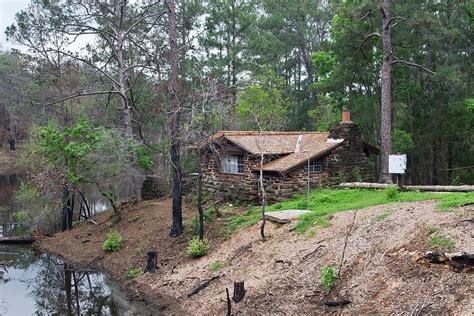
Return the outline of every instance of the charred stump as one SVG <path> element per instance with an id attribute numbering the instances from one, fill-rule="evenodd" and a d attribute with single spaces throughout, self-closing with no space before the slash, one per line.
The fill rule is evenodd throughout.
<path id="1" fill-rule="evenodd" d="M 149 272 L 155 272 L 155 271 L 157 268 L 157 252 L 155 251 L 148 251 L 147 254 L 147 260 L 146 271 Z"/>
<path id="2" fill-rule="evenodd" d="M 237 303 L 241 301 L 244 298 L 245 294 L 245 290 L 244 281 L 240 281 L 242 282 L 234 282 L 234 288 L 233 297 L 232 299 Z"/>

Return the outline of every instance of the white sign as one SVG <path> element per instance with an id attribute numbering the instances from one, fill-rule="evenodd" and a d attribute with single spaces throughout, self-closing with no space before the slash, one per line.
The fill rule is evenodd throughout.
<path id="1" fill-rule="evenodd" d="M 401 154 L 397 155 L 389 155 L 389 173 L 394 174 L 404 174 L 405 172 L 407 159 L 406 154 Z"/>

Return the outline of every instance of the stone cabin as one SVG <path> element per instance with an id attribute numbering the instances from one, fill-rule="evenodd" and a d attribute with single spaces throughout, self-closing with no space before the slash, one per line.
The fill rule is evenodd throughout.
<path id="1" fill-rule="evenodd" d="M 375 177 L 374 169 L 367 156 L 378 153 L 379 149 L 362 141 L 359 128 L 355 123 L 351 121 L 349 112 L 343 111 L 342 121 L 328 132 L 232 131 L 222 131 L 212 135 L 205 146 L 201 147 L 201 165 L 203 173 L 203 184 L 204 190 L 215 194 L 222 192 L 226 198 L 250 201 L 258 199 L 259 194 L 258 185 L 260 169 L 262 169 L 268 201 L 280 201 L 288 198 L 296 193 L 305 194 L 308 183 L 308 175 L 311 188 L 335 185 L 345 181 L 373 181 Z M 260 161 L 263 153 L 263 160 L 262 167 Z"/>

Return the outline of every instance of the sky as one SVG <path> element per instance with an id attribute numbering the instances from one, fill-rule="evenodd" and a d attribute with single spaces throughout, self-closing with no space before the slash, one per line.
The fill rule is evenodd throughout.
<path id="1" fill-rule="evenodd" d="M 17 12 L 28 7 L 30 0 L 0 0 L 0 48 L 6 50 L 12 48 L 19 48 L 18 46 L 6 41 L 5 31 L 6 27 L 11 25 L 14 21 L 14 17 Z"/>

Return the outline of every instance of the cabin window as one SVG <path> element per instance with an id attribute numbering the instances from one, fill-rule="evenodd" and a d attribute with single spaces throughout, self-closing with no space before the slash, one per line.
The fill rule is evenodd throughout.
<path id="1" fill-rule="evenodd" d="M 317 159 L 315 160 L 311 160 L 309 164 L 309 172 L 312 173 L 321 173 L 323 169 L 323 163 L 321 159 Z"/>
<path id="2" fill-rule="evenodd" d="M 244 172 L 243 156 L 241 155 L 226 155 L 221 157 L 221 171 L 222 173 L 226 173 L 243 174 Z"/>

